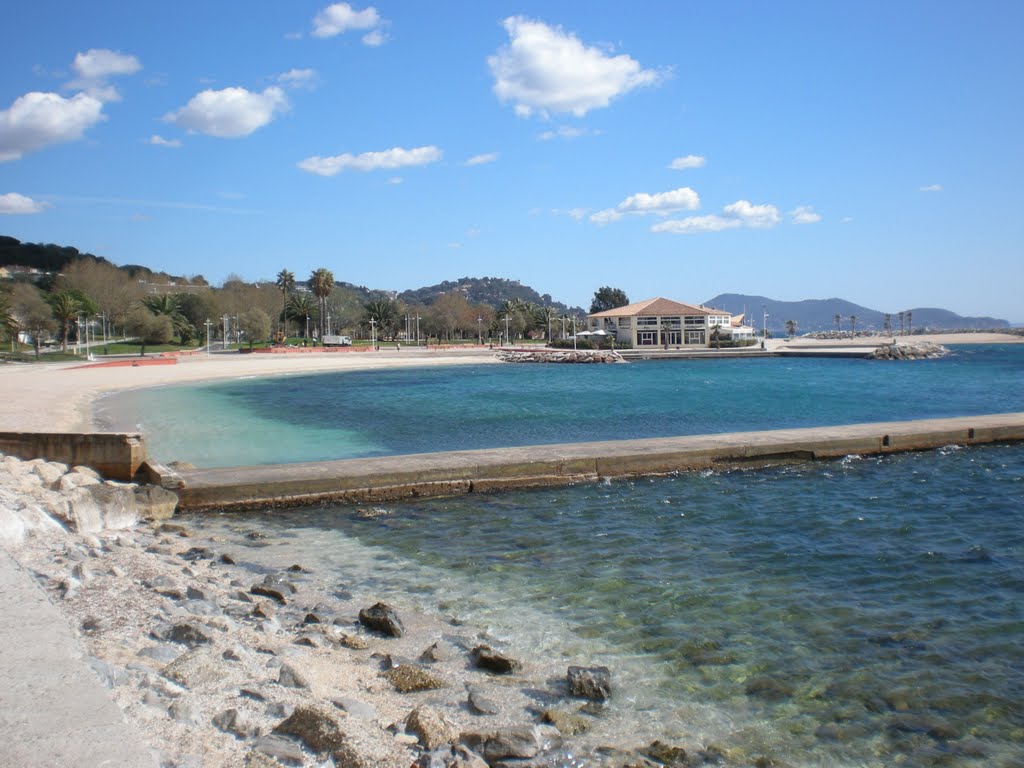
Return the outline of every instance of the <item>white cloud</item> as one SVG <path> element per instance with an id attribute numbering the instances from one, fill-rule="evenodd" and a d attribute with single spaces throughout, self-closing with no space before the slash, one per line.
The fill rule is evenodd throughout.
<path id="1" fill-rule="evenodd" d="M 111 77 L 129 75 L 139 71 L 142 67 L 138 59 L 134 56 L 105 49 L 91 49 L 85 53 L 77 52 L 72 67 L 79 77 L 65 85 L 66 88 L 81 90 L 101 101 L 119 101 L 120 96 L 115 88 L 106 81 Z"/>
<path id="2" fill-rule="evenodd" d="M 582 221 L 588 215 L 588 209 L 580 207 L 568 209 L 551 209 L 550 211 L 551 215 L 558 216 L 566 216 L 575 220 L 576 221 Z"/>
<path id="3" fill-rule="evenodd" d="M 167 139 L 157 135 L 152 135 L 148 141 L 150 145 L 172 148 L 179 148 L 182 146 L 182 142 L 177 139 Z"/>
<path id="4" fill-rule="evenodd" d="M 692 155 L 677 157 L 671 161 L 669 168 L 676 170 L 684 170 L 704 167 L 706 164 L 706 159 L 702 156 Z"/>
<path id="5" fill-rule="evenodd" d="M 600 135 L 600 132 L 592 130 L 567 126 L 560 126 L 558 129 L 545 131 L 538 135 L 538 139 L 542 141 L 546 141 L 558 138 L 567 140 L 589 135 Z"/>
<path id="6" fill-rule="evenodd" d="M 939 184 L 933 184 L 925 186 L 921 186 L 918 191 L 925 192 L 938 192 L 943 191 L 943 186 Z"/>
<path id="7" fill-rule="evenodd" d="M 744 226 L 756 228 L 769 228 L 778 224 L 781 219 L 778 209 L 771 204 L 755 205 L 745 200 L 740 200 L 724 207 L 723 211 L 730 217 L 735 217 L 742 221 Z"/>
<path id="8" fill-rule="evenodd" d="M 246 136 L 271 122 L 279 113 L 288 109 L 287 99 L 281 87 L 273 86 L 258 94 L 239 87 L 232 87 L 221 90 L 205 90 L 193 97 L 188 104 L 177 111 L 164 116 L 163 120 L 186 130 L 223 138 L 237 138 Z"/>
<path id="9" fill-rule="evenodd" d="M 363 38 L 364 45 L 372 46 L 381 45 L 386 39 L 379 27 L 383 23 L 376 8 L 370 6 L 362 10 L 355 10 L 349 3 L 341 2 L 330 5 L 319 12 L 313 20 L 313 36 L 323 38 L 333 37 L 351 30 L 369 30 Z"/>
<path id="10" fill-rule="evenodd" d="M 808 224 L 817 223 L 822 220 L 822 216 L 814 211 L 812 206 L 801 205 L 803 206 L 797 206 L 794 210 L 790 211 L 790 215 L 794 224 Z"/>
<path id="11" fill-rule="evenodd" d="M 38 214 L 48 207 L 47 203 L 34 200 L 26 196 L 16 193 L 8 193 L 0 195 L 0 215 Z"/>
<path id="12" fill-rule="evenodd" d="M 102 112 L 103 102 L 85 93 L 79 93 L 68 99 L 54 93 L 30 92 L 16 99 L 10 108 L 0 112 L 0 162 L 18 159 L 25 154 L 51 144 L 73 141 L 81 138 L 85 130 L 96 123 L 106 119 Z"/>
<path id="13" fill-rule="evenodd" d="M 411 149 L 395 148 L 377 152 L 368 152 L 357 155 L 347 153 L 340 155 L 328 157 L 313 156 L 298 163 L 299 168 L 308 172 L 325 176 L 333 176 L 342 171 L 349 169 L 361 171 L 371 171 L 381 169 L 392 169 L 429 164 L 439 161 L 444 153 L 436 146 L 425 146 Z"/>
<path id="14" fill-rule="evenodd" d="M 497 161 L 499 155 L 496 151 L 489 153 L 479 154 L 469 158 L 465 162 L 465 166 L 473 166 L 487 164 Z"/>
<path id="15" fill-rule="evenodd" d="M 775 226 L 782 220 L 778 209 L 771 204 L 755 205 L 744 199 L 723 207 L 723 215 L 712 215 L 689 217 L 661 222 L 651 226 L 651 232 L 665 232 L 679 234 L 688 234 L 719 231 L 740 228 L 770 228 Z"/>
<path id="16" fill-rule="evenodd" d="M 850 223 L 854 221 L 854 218 L 850 216 L 845 216 L 840 219 L 840 223 Z"/>
<path id="17" fill-rule="evenodd" d="M 317 77 L 316 71 L 310 68 L 300 69 L 294 68 L 279 75 L 277 81 L 287 88 L 293 88 L 312 89 L 315 85 Z"/>
<path id="18" fill-rule="evenodd" d="M 85 53 L 77 53 L 72 66 L 81 78 L 92 80 L 99 80 L 115 75 L 129 75 L 138 72 L 142 67 L 138 59 L 134 56 L 105 49 L 91 49 Z"/>
<path id="19" fill-rule="evenodd" d="M 669 191 L 654 194 L 644 193 L 638 193 L 630 196 L 621 202 L 613 209 L 606 209 L 591 215 L 590 220 L 594 223 L 602 225 L 618 220 L 627 214 L 636 214 L 640 215 L 653 214 L 664 216 L 683 210 L 696 210 L 700 204 L 699 196 L 692 188 L 684 187 Z"/>
<path id="20" fill-rule="evenodd" d="M 399 176 L 395 176 L 388 179 L 387 183 L 391 185 L 399 185 L 403 183 L 403 178 Z"/>
<path id="21" fill-rule="evenodd" d="M 550 113 L 571 113 L 580 118 L 594 108 L 607 107 L 612 99 L 639 87 L 656 84 L 662 77 L 658 72 L 641 68 L 639 63 L 627 55 L 610 56 L 598 48 L 585 46 L 577 37 L 562 30 L 521 16 L 505 18 L 503 24 L 511 40 L 487 60 L 495 81 L 493 90 L 502 103 L 513 102 L 517 115 L 527 117 L 537 112 L 546 117 Z"/>

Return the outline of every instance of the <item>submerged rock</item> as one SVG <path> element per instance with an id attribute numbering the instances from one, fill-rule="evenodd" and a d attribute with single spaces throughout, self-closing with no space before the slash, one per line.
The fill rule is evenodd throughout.
<path id="1" fill-rule="evenodd" d="M 506 655 L 496 651 L 485 645 L 481 645 L 474 648 L 471 652 L 471 658 L 476 666 L 497 674 L 511 674 L 520 670 L 522 666 L 521 662 Z"/>
<path id="2" fill-rule="evenodd" d="M 605 701 L 611 697 L 611 674 L 609 669 L 604 666 L 585 667 L 577 666 L 569 666 L 567 674 L 568 687 L 571 695 L 596 701 Z"/>
<path id="3" fill-rule="evenodd" d="M 400 692 L 406 693 L 443 688 L 449 684 L 444 679 L 416 666 L 406 664 L 402 664 L 381 674 Z"/>

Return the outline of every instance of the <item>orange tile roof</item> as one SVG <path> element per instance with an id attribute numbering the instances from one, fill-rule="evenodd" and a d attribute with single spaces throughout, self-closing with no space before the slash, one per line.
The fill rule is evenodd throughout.
<path id="1" fill-rule="evenodd" d="M 647 316 L 705 315 L 718 314 L 731 314 L 723 310 L 686 304 L 658 297 L 589 315 L 590 317 L 601 318 Z"/>

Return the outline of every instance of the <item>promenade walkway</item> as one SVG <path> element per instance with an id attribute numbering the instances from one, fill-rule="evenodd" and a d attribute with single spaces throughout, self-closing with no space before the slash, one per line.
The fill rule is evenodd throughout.
<path id="1" fill-rule="evenodd" d="M 157 762 L 85 661 L 83 651 L 70 627 L 36 581 L 4 549 L 0 548 L 0 681 L 0 767 L 15 768 L 156 768 Z"/>

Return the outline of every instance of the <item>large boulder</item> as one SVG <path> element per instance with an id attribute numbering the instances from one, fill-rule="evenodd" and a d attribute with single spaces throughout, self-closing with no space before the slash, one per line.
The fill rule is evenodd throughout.
<path id="1" fill-rule="evenodd" d="M 611 674 L 609 669 L 604 666 L 585 667 L 577 666 L 569 666 L 567 674 L 567 679 L 570 695 L 578 697 L 598 701 L 605 701 L 611 697 Z"/>
<path id="2" fill-rule="evenodd" d="M 179 499 L 177 494 L 159 486 L 148 485 L 136 487 L 134 494 L 139 518 L 145 520 L 164 520 L 172 517 L 176 509 Z"/>
<path id="3" fill-rule="evenodd" d="M 401 637 L 405 632 L 405 628 L 395 610 L 383 602 L 379 602 L 370 607 L 359 611 L 359 621 L 366 627 L 392 637 Z"/>
<path id="4" fill-rule="evenodd" d="M 452 744 L 459 740 L 459 732 L 456 726 L 444 719 L 438 711 L 428 706 L 420 706 L 413 710 L 406 718 L 406 732 L 416 735 L 421 745 L 429 750 Z"/>

